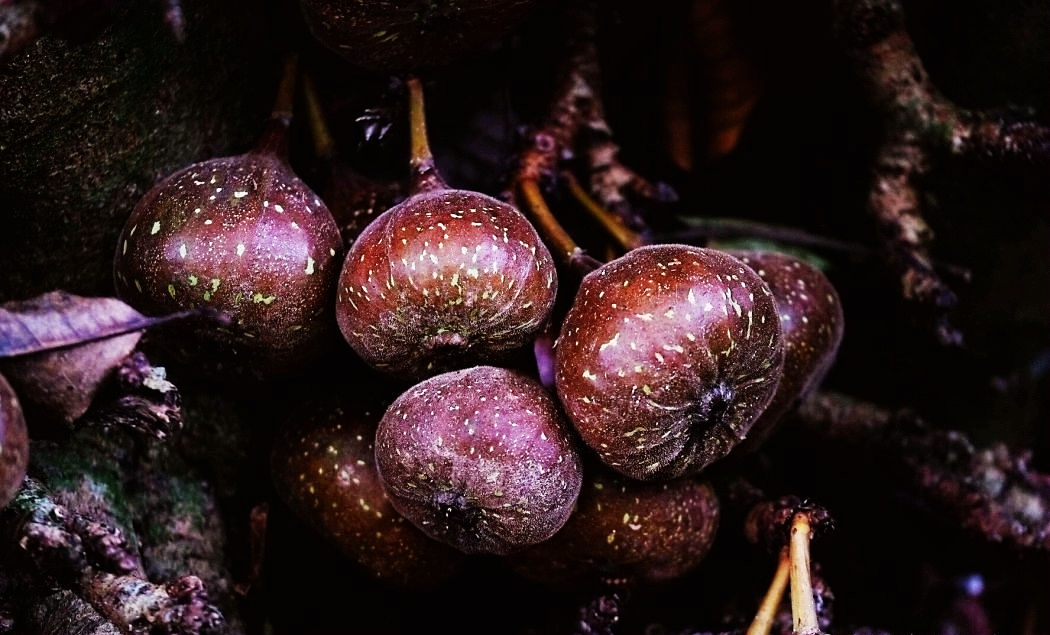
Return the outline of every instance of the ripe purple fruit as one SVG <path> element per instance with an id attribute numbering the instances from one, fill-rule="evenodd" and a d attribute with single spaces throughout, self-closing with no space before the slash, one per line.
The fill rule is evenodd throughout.
<path id="1" fill-rule="evenodd" d="M 713 543 L 719 523 L 719 501 L 712 487 L 703 481 L 688 477 L 660 483 L 639 481 L 626 478 L 598 464 L 588 471 L 575 511 L 563 528 L 550 539 L 512 555 L 510 561 L 513 569 L 525 577 L 557 587 L 574 588 L 581 584 L 609 578 L 626 579 L 634 583 L 651 583 L 667 581 L 681 576 L 693 569 L 705 558 Z"/>
<path id="2" fill-rule="evenodd" d="M 9 503 L 21 486 L 27 470 L 29 451 L 29 442 L 26 424 L 18 397 L 11 386 L 4 377 L 0 374 L 0 509 Z"/>
<path id="3" fill-rule="evenodd" d="M 732 254 L 753 269 L 769 286 L 777 304 L 785 351 L 783 374 L 773 400 L 755 423 L 747 437 L 738 447 L 738 451 L 746 452 L 757 447 L 766 439 L 784 415 L 821 383 L 834 361 L 844 332 L 843 310 L 837 291 L 824 274 L 816 267 L 798 258 L 783 253 L 768 251 L 740 251 Z"/>
<path id="4" fill-rule="evenodd" d="M 114 265 L 116 289 L 120 297 L 144 313 L 160 314 L 188 308 L 211 307 L 231 318 L 229 327 L 200 328 L 184 337 L 177 348 L 193 350 L 195 344 L 208 349 L 207 356 L 249 369 L 261 376 L 290 371 L 314 355 L 334 329 L 330 305 L 342 252 L 339 230 L 326 205 L 293 172 L 284 155 L 290 117 L 276 110 L 270 128 L 254 149 L 245 154 L 208 160 L 185 167 L 154 186 L 138 203 L 119 237 Z"/>
<path id="5" fill-rule="evenodd" d="M 468 553 L 506 554 L 549 538 L 568 520 L 579 493 L 582 479 L 580 458 L 568 424 L 563 420 L 554 400 L 534 379 L 515 371 L 489 366 L 480 366 L 441 374 L 422 381 L 399 396 L 386 411 L 376 432 L 376 461 L 379 473 L 393 506 L 428 535 Z"/>
<path id="6" fill-rule="evenodd" d="M 776 306 L 769 288 L 756 273 L 735 258 L 720 251 L 684 245 L 655 245 L 638 248 L 586 275 L 563 322 L 556 344 L 556 389 L 565 410 L 585 443 L 610 467 L 630 477 L 644 480 L 667 479 L 697 472 L 727 454 L 746 434 L 772 398 L 782 372 L 784 353 Z"/>
<path id="7" fill-rule="evenodd" d="M 292 511 L 345 555 L 380 580 L 401 587 L 420 587 L 434 584 L 454 574 L 462 557 L 461 553 L 424 535 L 392 507 L 379 478 L 375 465 L 374 444 L 375 430 L 383 410 L 380 401 L 355 398 L 331 404 L 320 404 L 309 407 L 280 431 L 271 450 L 271 469 L 276 491 Z"/>
<path id="8" fill-rule="evenodd" d="M 426 141 L 421 90 L 418 80 L 411 80 L 415 177 L 414 193 L 370 223 L 349 248 L 338 281 L 336 314 L 341 333 L 358 355 L 373 367 L 392 375 L 415 379 L 481 363 L 499 363 L 532 342 L 549 317 L 557 292 L 557 276 L 552 256 L 529 221 L 515 207 L 479 192 L 449 188 L 438 176 Z"/>

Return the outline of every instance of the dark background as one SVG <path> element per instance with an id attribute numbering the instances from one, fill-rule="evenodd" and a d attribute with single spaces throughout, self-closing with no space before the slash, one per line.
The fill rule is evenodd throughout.
<path id="1" fill-rule="evenodd" d="M 282 55 L 295 48 L 319 83 L 343 161 L 376 178 L 400 178 L 407 150 L 399 78 L 355 68 L 314 43 L 291 2 L 185 2 L 188 41 L 176 44 L 160 18 L 160 3 L 106 3 L 96 22 L 50 33 L 0 69 L 0 302 L 61 288 L 85 295 L 111 295 L 110 259 L 119 229 L 135 201 L 157 178 L 192 161 L 244 151 L 257 135 L 269 109 Z M 935 233 L 933 258 L 971 271 L 971 282 L 954 284 L 960 301 L 951 318 L 965 335 L 963 347 L 944 348 L 900 296 L 896 278 L 879 255 L 816 252 L 843 301 L 847 333 L 825 387 L 893 408 L 910 407 L 936 427 L 962 430 L 979 445 L 998 441 L 1033 451 L 1032 466 L 1050 471 L 1050 185 L 1046 161 L 1005 163 L 938 156 L 923 186 L 926 217 Z M 686 173 L 672 164 L 662 143 L 661 96 L 668 31 L 683 26 L 686 3 L 600 3 L 604 107 L 624 162 L 647 178 L 670 185 L 680 196 L 655 222 L 673 225 L 675 216 L 731 217 L 793 227 L 875 249 L 878 231 L 863 207 L 883 121 L 867 101 L 832 31 L 832 5 L 745 0 L 730 7 L 739 45 L 761 75 L 762 94 L 734 153 Z M 837 530 L 814 551 L 836 596 L 836 624 L 879 626 L 895 632 L 933 632 L 957 579 L 976 572 L 985 577 L 989 609 L 1003 632 L 1020 632 L 1029 600 L 1046 595 L 1048 567 L 967 535 L 881 485 L 879 467 L 854 456 L 837 457 L 793 440 L 790 429 L 779 432 L 760 459 L 774 494 L 794 493 L 816 499 L 832 510 Z M 244 500 L 272 502 L 267 578 L 244 602 L 249 622 L 277 633 L 389 632 L 563 632 L 585 594 L 552 593 L 513 577 L 497 559 L 475 558 L 461 575 L 438 591 L 409 593 L 379 587 L 298 524 L 269 489 L 263 459 L 272 420 L 230 395 L 242 412 L 263 418 Z M 483 52 L 425 75 L 431 141 L 441 170 L 452 185 L 497 194 L 503 190 L 525 127 L 542 118 L 557 76 L 563 33 L 557 3 L 546 2 L 512 33 Z M 962 107 L 1006 111 L 1050 125 L 1050 16 L 1046 3 L 1021 0 L 906 1 L 910 31 L 936 86 Z M 636 590 L 625 607 L 622 633 L 715 630 L 739 598 L 757 599 L 772 573 L 772 560 L 744 545 L 728 522 L 710 559 L 687 578 L 663 587 Z M 295 128 L 294 166 L 310 182 L 320 174 L 303 126 Z M 551 200 L 584 245 L 595 235 L 556 192 Z M 388 134 L 366 140 L 360 116 L 391 125 Z M 179 388 L 195 390 L 191 372 Z"/>

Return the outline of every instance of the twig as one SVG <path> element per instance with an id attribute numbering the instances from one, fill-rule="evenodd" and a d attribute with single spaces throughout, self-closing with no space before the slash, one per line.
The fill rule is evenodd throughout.
<path id="1" fill-rule="evenodd" d="M 136 351 L 123 361 L 115 373 L 115 387 L 111 388 L 83 418 L 83 422 L 101 426 L 123 426 L 162 440 L 182 427 L 181 397 L 177 389 L 166 377 L 165 368 L 152 366 L 143 353 Z"/>
<path id="2" fill-rule="evenodd" d="M 669 189 L 654 186 L 620 163 L 618 157 L 619 148 L 613 141 L 611 131 L 604 117 L 599 85 L 600 70 L 596 45 L 597 26 L 595 1 L 586 0 L 571 5 L 567 14 L 570 40 L 562 67 L 560 80 L 545 120 L 530 133 L 527 147 L 520 153 L 511 196 L 523 197 L 522 209 L 549 228 L 552 218 L 541 194 L 562 174 L 561 167 L 581 155 L 587 168 L 590 193 L 601 207 L 613 214 L 628 228 L 639 229 L 645 226 L 628 202 L 628 193 L 651 200 L 662 201 L 677 199 Z M 540 228 L 571 261 L 579 262 L 579 255 L 556 230 Z"/>
<path id="3" fill-rule="evenodd" d="M 121 631 L 111 622 L 97 612 L 93 606 L 66 589 L 61 589 L 47 595 L 34 602 L 24 611 L 29 628 L 40 635 L 120 635 Z"/>
<path id="4" fill-rule="evenodd" d="M 620 246 L 627 250 L 630 250 L 643 245 L 645 241 L 641 235 L 624 224 L 621 217 L 610 213 L 583 188 L 572 173 L 566 170 L 562 172 L 562 177 L 570 193 L 602 228 L 614 238 Z"/>
<path id="5" fill-rule="evenodd" d="M 135 547 L 118 527 L 86 517 L 55 501 L 45 486 L 33 477 L 27 476 L 20 491 L 4 510 L 0 518 L 15 537 L 15 541 L 37 567 L 65 579 L 75 576 L 79 571 L 90 566 L 118 573 L 142 573 L 143 569 Z"/>
<path id="6" fill-rule="evenodd" d="M 788 584 L 791 562 L 788 549 L 782 548 L 778 558 L 778 564 L 772 581 L 745 635 L 768 635 L 774 622 L 782 599 Z"/>
<path id="7" fill-rule="evenodd" d="M 801 404 L 798 413 L 800 430 L 877 458 L 881 469 L 885 475 L 896 475 L 903 485 L 928 505 L 960 524 L 963 529 L 974 532 L 990 541 L 1001 542 L 1016 548 L 1050 551 L 1050 475 L 1033 470 L 1029 465 L 1031 451 L 1013 451 L 1000 442 L 980 449 L 959 431 L 934 429 L 914 413 L 905 410 L 895 411 L 837 393 L 819 392 Z"/>
<path id="8" fill-rule="evenodd" d="M 583 275 L 601 265 L 598 261 L 585 253 L 559 223 L 549 208 L 536 181 L 527 178 L 518 185 L 525 204 L 524 207 L 530 211 L 532 219 L 538 230 L 544 237 L 561 263 Z"/>
<path id="9" fill-rule="evenodd" d="M 22 489 L 0 516 L 0 524 L 14 535 L 31 568 L 40 574 L 49 575 L 87 602 L 102 616 L 125 633 L 174 633 L 191 635 L 215 632 L 224 624 L 222 614 L 207 601 L 207 595 L 197 576 L 183 576 L 166 585 L 156 585 L 145 579 L 142 563 L 134 546 L 127 541 L 120 529 L 97 521 L 55 502 L 43 484 L 28 476 Z"/>
<path id="10" fill-rule="evenodd" d="M 810 568 L 810 544 L 812 533 L 809 512 L 801 511 L 795 514 L 792 521 L 789 546 L 789 557 L 790 591 L 793 620 L 793 632 L 799 635 L 819 635 L 821 631 L 818 621 Z"/>
<path id="11" fill-rule="evenodd" d="M 823 508 L 791 494 L 773 500 L 761 498 L 752 503 L 744 521 L 744 534 L 749 542 L 765 546 L 768 551 L 780 553 L 780 566 L 788 568 L 786 574 L 778 569 L 777 576 L 788 575 L 791 588 L 791 605 L 793 632 L 802 635 L 814 635 L 822 632 L 821 626 L 830 623 L 830 594 L 823 581 L 812 573 L 809 546 L 813 533 L 830 531 L 833 525 L 830 514 Z M 770 609 L 765 603 L 772 603 L 771 594 L 775 593 L 778 584 L 776 576 L 759 612 L 752 623 L 751 629 L 766 628 L 765 621 L 772 623 L 777 620 L 778 601 Z M 762 495 L 746 483 L 734 484 L 736 504 L 746 503 Z M 818 609 L 817 596 L 819 592 L 821 601 Z"/>
<path id="12" fill-rule="evenodd" d="M 928 251 L 934 236 L 924 217 L 920 181 L 931 168 L 934 151 L 996 159 L 1017 158 L 1046 162 L 1050 157 L 1050 129 L 1032 123 L 1006 122 L 989 115 L 960 108 L 943 97 L 931 81 L 906 28 L 902 4 L 897 0 L 838 0 L 836 30 L 873 102 L 883 113 L 886 134 L 874 164 L 868 208 L 881 226 L 885 247 L 892 265 L 900 276 L 903 297 L 923 309 L 931 321 L 940 342 L 950 345 L 961 345 L 962 335 L 950 322 L 949 314 L 958 300 L 955 293 L 936 272 Z"/>
<path id="13" fill-rule="evenodd" d="M 79 593 L 101 613 L 124 632 L 134 635 L 158 633 L 168 635 L 202 635 L 220 632 L 224 624 L 222 614 L 208 602 L 207 595 L 200 580 L 194 576 L 185 576 L 165 585 L 157 585 L 136 576 L 126 575 L 118 576 L 112 574 L 92 571 L 82 578 L 79 585 Z"/>

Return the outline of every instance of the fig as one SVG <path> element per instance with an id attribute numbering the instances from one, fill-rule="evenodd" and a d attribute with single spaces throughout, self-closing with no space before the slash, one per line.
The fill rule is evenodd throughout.
<path id="1" fill-rule="evenodd" d="M 586 274 L 561 326 L 555 346 L 555 384 L 560 401 L 583 441 L 609 466 L 626 476 L 642 480 L 661 480 L 697 473 L 729 453 L 744 437 L 773 398 L 784 364 L 784 350 L 776 305 L 768 285 L 744 263 L 721 251 L 679 244 L 641 246 Z"/>
<path id="2" fill-rule="evenodd" d="M 569 425 L 565 422 L 553 397 L 533 378 L 517 371 L 491 366 L 478 366 L 444 373 L 423 380 L 398 396 L 383 415 L 376 432 L 375 455 L 380 477 L 394 507 L 427 534 L 466 553 L 506 554 L 549 538 L 562 527 L 571 514 L 582 484 L 581 460 Z"/>
<path id="3" fill-rule="evenodd" d="M 29 442 L 26 424 L 20 403 L 15 392 L 4 376 L 0 374 L 0 509 L 10 502 L 20 488 L 26 474 L 29 454 Z"/>
<path id="4" fill-rule="evenodd" d="M 719 523 L 719 501 L 712 487 L 696 477 L 686 477 L 666 482 L 645 482 L 627 478 L 601 465 L 595 465 L 587 474 L 578 499 L 576 510 L 564 526 L 550 539 L 509 556 L 512 568 L 520 575 L 558 588 L 571 588 L 605 579 L 627 580 L 634 584 L 659 583 L 675 579 L 693 570 L 705 557 L 712 547 Z"/>
<path id="5" fill-rule="evenodd" d="M 341 394 L 297 410 L 298 414 L 283 425 L 275 437 L 270 456 L 271 471 L 276 491 L 288 508 L 327 541 L 377 579 L 396 587 L 430 587 L 451 576 L 458 566 L 463 554 L 423 534 L 393 508 L 381 483 L 375 464 L 374 444 L 376 427 L 387 404 L 377 398 Z"/>
<path id="6" fill-rule="evenodd" d="M 123 300 L 146 314 L 164 314 L 182 309 L 208 307 L 228 318 L 229 324 L 195 324 L 193 329 L 182 329 L 168 341 L 186 359 L 207 360 L 263 378 L 290 374 L 318 356 L 336 334 L 331 305 L 343 249 L 338 226 L 323 201 L 294 173 L 286 157 L 291 108 L 276 107 L 267 130 L 253 149 L 240 155 L 211 159 L 182 168 L 155 185 L 137 204 L 119 237 L 114 264 L 116 291 Z"/>
<path id="7" fill-rule="evenodd" d="M 781 252 L 752 250 L 730 252 L 753 269 L 769 285 L 777 305 L 785 352 L 783 374 L 773 400 L 752 427 L 746 439 L 740 443 L 735 452 L 744 453 L 757 448 L 773 431 L 782 418 L 821 383 L 833 364 L 844 333 L 844 321 L 842 305 L 836 289 L 821 270 L 802 259 Z"/>
<path id="8" fill-rule="evenodd" d="M 531 344 L 550 316 L 557 293 L 557 274 L 552 257 L 534 227 L 517 208 L 480 192 L 450 188 L 438 174 L 426 139 L 421 84 L 416 78 L 408 82 L 411 98 L 414 187 L 408 198 L 377 216 L 357 237 L 348 250 L 338 280 L 336 315 L 341 333 L 356 353 L 374 369 L 414 381 L 443 372 L 481 364 L 501 364 Z"/>

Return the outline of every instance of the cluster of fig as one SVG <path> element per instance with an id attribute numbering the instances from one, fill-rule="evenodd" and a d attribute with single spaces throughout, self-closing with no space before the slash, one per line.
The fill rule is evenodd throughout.
<path id="1" fill-rule="evenodd" d="M 514 205 L 483 193 L 450 187 L 438 173 L 427 139 L 421 81 L 408 79 L 412 184 L 404 200 L 371 219 L 346 248 L 326 204 L 295 175 L 283 150 L 290 114 L 280 107 L 258 146 L 246 154 L 196 163 L 163 180 L 140 201 L 118 242 L 115 270 L 117 291 L 130 303 L 152 314 L 207 305 L 228 316 L 227 325 L 182 334 L 181 348 L 206 347 L 210 358 L 267 375 L 312 363 L 329 332 L 336 329 L 355 354 L 398 390 L 388 400 L 354 391 L 315 411 L 304 409 L 280 431 L 270 459 L 276 489 L 294 513 L 376 577 L 404 585 L 441 579 L 467 554 L 505 555 L 521 575 L 553 583 L 579 576 L 658 581 L 675 578 L 694 568 L 712 547 L 720 506 L 703 470 L 732 452 L 748 452 L 827 373 L 842 335 L 842 311 L 834 290 L 819 270 L 796 258 L 766 252 L 735 253 L 681 244 L 640 246 L 585 275 L 563 319 L 551 323 L 559 288 L 556 262 L 535 227 Z M 351 50 L 354 42 L 328 33 L 356 3 L 303 2 L 311 26 L 340 50 Z M 544 328 L 556 333 L 553 386 L 539 381 L 538 370 L 519 363 Z"/>
<path id="2" fill-rule="evenodd" d="M 348 249 L 337 286 L 336 317 L 345 339 L 359 356 L 380 374 L 412 384 L 389 402 L 370 428 L 353 427 L 357 445 L 370 444 L 364 459 L 336 456 L 345 443 L 308 442 L 310 424 L 292 424 L 298 442 L 277 444 L 273 458 L 275 479 L 286 501 L 323 534 L 382 578 L 406 564 L 376 565 L 375 554 L 415 553 L 422 535 L 459 553 L 504 555 L 518 574 L 556 586 L 613 577 L 653 583 L 677 578 L 699 565 L 713 544 L 719 520 L 719 502 L 702 471 L 740 447 L 753 429 L 765 436 L 794 403 L 818 383 L 830 365 L 842 335 L 841 307 L 834 289 L 819 270 L 797 258 L 767 252 L 733 253 L 678 244 L 641 247 L 587 274 L 558 330 L 554 390 L 543 385 L 535 372 L 505 363 L 505 353 L 527 347 L 550 321 L 559 281 L 550 253 L 528 220 L 513 206 L 480 193 L 449 188 L 439 176 L 426 143 L 420 83 L 410 79 L 414 192 L 371 222 Z M 419 530 L 391 544 L 335 509 L 358 515 L 361 499 Z M 426 578 L 454 569 L 430 566 Z M 363 498 L 359 490 L 366 481 L 375 497 Z"/>

